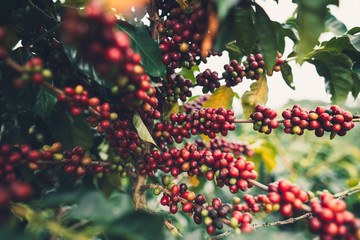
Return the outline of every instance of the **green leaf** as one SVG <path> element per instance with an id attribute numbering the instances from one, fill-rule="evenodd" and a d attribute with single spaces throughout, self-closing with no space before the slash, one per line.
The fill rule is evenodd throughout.
<path id="1" fill-rule="evenodd" d="M 86 193 L 79 202 L 79 203 L 72 208 L 66 216 L 66 218 L 71 219 L 78 219 L 80 220 L 85 219 L 90 220 L 99 224 L 104 224 L 112 222 L 122 216 L 123 216 L 132 210 L 133 204 L 131 198 L 127 194 L 121 193 L 117 193 L 110 196 L 107 200 L 104 195 L 100 192 L 96 191 L 92 191 Z"/>
<path id="2" fill-rule="evenodd" d="M 104 231 L 110 240 L 120 239 L 125 240 L 150 240 L 154 239 L 159 240 L 164 240 L 164 221 L 162 216 L 148 213 L 149 212 L 137 211 L 128 213 L 128 214 L 117 220 L 107 227 L 108 228 Z"/>
<path id="3" fill-rule="evenodd" d="M 324 30 L 325 17 L 327 13 L 327 4 L 338 4 L 338 1 L 332 0 L 319 0 L 315 1 L 311 0 L 299 0 L 298 14 L 297 18 L 299 25 L 299 32 L 300 40 L 297 51 L 298 57 L 299 55 L 298 61 L 301 62 L 304 57 L 309 53 L 318 42 L 318 39 L 320 35 Z"/>
<path id="4" fill-rule="evenodd" d="M 290 25 L 284 24 L 283 25 L 277 22 L 273 21 L 274 28 L 276 29 L 277 39 L 277 50 L 281 53 L 283 54 L 285 47 L 285 37 L 289 37 L 295 44 L 299 41 L 298 40 L 292 29 L 291 30 Z"/>
<path id="5" fill-rule="evenodd" d="M 329 31 L 333 33 L 337 36 L 339 36 L 344 35 L 347 31 L 347 29 L 345 25 L 341 22 L 334 16 L 329 12 L 326 14 L 325 19 L 325 25 Z"/>
<path id="6" fill-rule="evenodd" d="M 131 39 L 133 48 L 136 52 L 140 54 L 142 58 L 142 62 L 145 69 L 151 76 L 156 77 L 160 77 L 166 75 L 166 68 L 162 60 L 161 50 L 158 43 L 153 39 L 152 39 L 148 30 L 146 26 L 142 24 L 138 26 L 134 27 L 128 24 L 117 24 L 118 28 L 124 31 L 128 34 Z"/>
<path id="7" fill-rule="evenodd" d="M 350 41 L 354 48 L 359 52 L 360 52 L 360 35 L 348 35 Z"/>
<path id="8" fill-rule="evenodd" d="M 251 53 L 255 45 L 256 41 L 256 30 L 254 26 L 252 15 L 253 11 L 251 7 L 248 11 L 242 8 L 236 8 L 235 12 L 234 13 L 234 18 L 230 24 L 229 22 L 231 29 L 227 34 L 234 32 L 235 34 L 236 45 L 241 49 L 248 55 Z M 233 26 L 234 22 L 233 22 L 235 18 L 235 26 Z"/>
<path id="9" fill-rule="evenodd" d="M 47 124 L 49 125 L 55 141 L 60 141 L 63 145 L 63 149 L 71 149 L 78 145 L 84 146 L 85 149 L 89 150 L 93 144 L 93 140 L 91 130 L 88 123 L 85 118 L 84 115 L 76 116 L 71 115 L 71 114 L 60 109 L 55 110 L 57 111 L 52 111 L 46 120 Z"/>
<path id="10" fill-rule="evenodd" d="M 36 113 L 43 118 L 52 110 L 57 102 L 57 97 L 55 93 L 42 86 L 40 86 L 40 88 L 37 94 L 35 102 L 32 107 L 32 111 Z"/>
<path id="11" fill-rule="evenodd" d="M 243 108 L 244 116 L 248 119 L 250 115 L 253 111 L 254 113 L 255 106 L 259 104 L 264 105 L 266 104 L 268 97 L 268 89 L 266 77 L 264 74 L 260 79 L 250 85 L 250 91 L 246 91 L 243 95 L 241 99 L 241 103 Z"/>
<path id="12" fill-rule="evenodd" d="M 199 65 L 195 65 L 190 69 L 182 68 L 182 71 L 178 74 L 180 74 L 186 79 L 187 79 L 191 80 L 193 84 L 196 83 L 196 79 L 194 75 L 195 70 L 196 71 L 200 71 L 199 67 L 197 66 Z"/>
<path id="13" fill-rule="evenodd" d="M 226 50 L 228 51 L 229 55 L 230 62 L 232 60 L 238 60 L 236 61 L 241 62 L 242 59 L 245 55 L 243 51 L 239 47 L 236 41 L 233 41 L 233 42 L 226 44 Z"/>
<path id="14" fill-rule="evenodd" d="M 217 6 L 217 8 L 218 16 L 219 20 L 223 20 L 228 14 L 231 8 L 232 8 L 238 4 L 239 0 L 216 0 L 215 2 Z"/>
<path id="15" fill-rule="evenodd" d="M 145 125 L 138 112 L 136 111 L 133 117 L 133 122 L 134 126 L 136 129 L 140 138 L 145 141 L 152 143 L 156 146 L 156 144 L 146 126 Z"/>
<path id="16" fill-rule="evenodd" d="M 346 33 L 349 34 L 354 35 L 359 32 L 360 32 L 360 27 L 355 27 L 351 29 Z"/>
<path id="17" fill-rule="evenodd" d="M 352 70 L 353 70 L 352 76 L 354 83 L 354 85 L 352 89 L 352 94 L 355 100 L 357 98 L 360 91 L 360 62 L 356 62 L 358 63 L 355 63 Z"/>
<path id="18" fill-rule="evenodd" d="M 266 71 L 270 73 L 272 71 L 276 61 L 277 51 L 277 39 L 276 30 L 272 22 L 262 7 L 257 4 L 255 4 L 256 9 L 255 16 L 256 21 L 255 22 L 257 33 L 260 43 L 262 50 L 265 63 Z"/>
<path id="19" fill-rule="evenodd" d="M 208 107 L 213 108 L 218 108 L 222 107 L 226 109 L 232 109 L 232 105 L 234 94 L 232 88 L 225 86 L 221 86 L 220 88 L 216 89 L 212 95 L 210 97 L 203 105 L 204 108 Z"/>
<path id="20" fill-rule="evenodd" d="M 285 82 L 291 89 L 295 90 L 295 86 L 293 82 L 293 78 L 291 66 L 286 62 L 284 62 L 281 66 L 281 73 L 283 78 Z"/>
<path id="21" fill-rule="evenodd" d="M 312 55 L 312 59 L 307 61 L 314 64 L 319 75 L 324 77 L 328 92 L 332 95 L 331 99 L 334 104 L 343 104 L 347 98 L 348 94 L 352 89 L 354 85 L 352 74 L 353 73 L 351 69 L 353 65 L 351 58 L 345 54 L 333 54 L 329 52 L 325 51 L 319 51 Z"/>

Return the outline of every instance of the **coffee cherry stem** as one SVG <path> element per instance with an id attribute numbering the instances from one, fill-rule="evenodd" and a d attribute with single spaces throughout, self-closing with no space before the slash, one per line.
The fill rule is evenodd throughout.
<path id="1" fill-rule="evenodd" d="M 20 73 L 23 73 L 25 71 L 24 67 L 20 65 L 12 59 L 9 57 L 7 57 L 4 61 L 8 66 L 12 68 L 16 71 Z"/>
<path id="2" fill-rule="evenodd" d="M 298 217 L 292 218 L 294 217 L 285 220 L 268 223 L 270 222 L 268 222 L 261 224 L 253 224 L 253 227 L 254 229 L 262 227 L 275 226 L 290 224 L 295 223 L 297 221 L 308 218 L 312 216 L 312 213 L 308 212 Z"/>

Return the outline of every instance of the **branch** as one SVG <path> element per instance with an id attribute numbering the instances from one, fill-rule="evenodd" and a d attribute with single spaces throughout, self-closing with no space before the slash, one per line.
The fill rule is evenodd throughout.
<path id="1" fill-rule="evenodd" d="M 164 223 L 167 228 L 171 231 L 171 233 L 177 237 L 183 237 L 182 235 L 176 227 L 171 224 L 170 220 L 165 220 Z"/>
<path id="2" fill-rule="evenodd" d="M 210 240 L 215 240 L 223 238 L 228 236 L 232 234 L 231 233 L 234 231 L 225 231 L 225 232 L 215 236 L 208 238 Z"/>
<path id="3" fill-rule="evenodd" d="M 333 195 L 334 197 L 339 199 L 343 199 L 353 194 L 360 192 L 360 184 L 356 186 L 346 190 L 340 193 L 335 194 Z"/>
<path id="4" fill-rule="evenodd" d="M 305 214 L 295 218 L 290 218 L 285 220 L 273 222 L 272 223 L 254 224 L 252 225 L 254 229 L 262 227 L 273 226 L 283 225 L 290 224 L 303 219 L 311 217 L 312 215 L 311 213 L 307 213 Z"/>
<path id="5" fill-rule="evenodd" d="M 264 190 L 265 191 L 269 191 L 269 188 L 265 185 L 255 180 L 251 179 L 247 179 L 248 182 L 259 188 Z"/>

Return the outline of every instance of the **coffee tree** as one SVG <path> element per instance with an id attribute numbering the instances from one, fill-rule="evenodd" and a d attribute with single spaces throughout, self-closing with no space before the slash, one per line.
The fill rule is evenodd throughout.
<path id="1" fill-rule="evenodd" d="M 6 239 L 163 239 L 171 233 L 178 237 L 195 231 L 197 238 L 219 239 L 228 236 L 239 238 L 258 230 L 264 232 L 281 224 L 280 230 L 302 231 L 308 238 L 318 236 L 322 239 L 360 239 L 359 203 L 355 195 L 360 189 L 357 184 L 359 167 L 358 139 L 344 143 L 335 141 L 349 137 L 360 117 L 341 107 L 350 93 L 356 100 L 360 90 L 359 60 L 360 54 L 358 27 L 349 30 L 330 13 L 328 5 L 339 5 L 338 1 L 296 1 L 297 11 L 284 23 L 271 21 L 260 3 L 248 0 L 210 1 L 155 0 L 145 1 L 26 1 L 1 2 L 0 55 L 1 64 L 0 91 L 1 126 L 0 165 L 0 233 Z M 298 103 L 279 113 L 266 106 L 268 89 L 267 82 L 279 71 L 289 88 L 295 89 L 290 64 L 311 63 L 324 79 L 333 104 L 329 107 L 319 106 L 307 110 Z M 301 155 L 291 154 L 283 164 L 293 172 L 286 175 L 295 182 L 294 175 L 304 175 L 308 182 L 302 188 L 274 171 L 276 154 L 285 156 L 291 149 L 291 142 L 314 142 L 317 137 L 335 139 L 306 146 Z M 222 72 L 216 72 L 207 62 L 209 58 L 218 58 L 225 53 L 230 57 Z M 239 97 L 232 88 L 251 81 L 250 89 Z M 318 39 L 323 31 L 331 31 L 337 36 L 319 44 Z M 241 103 L 244 113 L 242 118 L 236 117 L 231 105 Z M 285 58 L 285 37 L 292 41 L 294 51 Z M 257 138 L 254 144 L 233 140 L 238 135 Z M 353 146 L 346 156 L 347 146 Z M 317 147 L 324 149 L 311 151 Z"/>

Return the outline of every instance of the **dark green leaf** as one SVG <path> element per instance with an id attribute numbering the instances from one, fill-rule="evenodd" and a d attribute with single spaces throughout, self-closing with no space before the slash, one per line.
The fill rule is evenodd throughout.
<path id="1" fill-rule="evenodd" d="M 213 47 L 215 51 L 222 51 L 227 43 L 232 41 L 235 40 L 235 34 L 233 30 L 232 32 L 232 26 L 231 26 L 235 18 L 234 15 L 235 10 L 234 9 L 230 11 L 230 13 L 226 16 L 227 17 L 220 22 L 220 26 L 222 26 L 219 30 Z"/>
<path id="2" fill-rule="evenodd" d="M 161 216 L 148 213 L 146 212 L 138 211 L 127 214 L 110 225 L 105 231 L 108 236 L 110 240 L 120 239 L 127 240 L 150 240 L 154 239 L 159 240 L 164 240 L 164 235 L 163 230 L 164 228 L 163 217 Z"/>
<path id="3" fill-rule="evenodd" d="M 145 69 L 151 76 L 156 77 L 160 77 L 166 75 L 166 68 L 162 60 L 161 50 L 158 43 L 153 39 L 152 39 L 148 30 L 145 25 L 141 24 L 135 27 L 123 24 L 118 24 L 118 28 L 126 32 L 129 36 L 132 42 L 132 46 L 135 51 L 140 54 L 142 58 L 142 62 Z"/>
<path id="4" fill-rule="evenodd" d="M 354 83 L 354 85 L 352 89 L 352 94 L 355 99 L 357 98 L 360 91 L 360 62 L 356 62 L 358 63 L 355 63 L 352 70 L 353 70 L 352 76 Z"/>
<path id="5" fill-rule="evenodd" d="M 297 60 L 301 62 L 304 57 L 309 53 L 318 42 L 318 39 L 320 35 L 324 30 L 325 17 L 327 13 L 327 4 L 338 4 L 338 1 L 332 0 L 320 0 L 316 1 L 310 0 L 300 0 L 299 3 L 297 21 L 298 19 L 300 42 L 297 51 L 299 58 Z"/>
<path id="6" fill-rule="evenodd" d="M 245 55 L 243 51 L 239 47 L 235 40 L 232 42 L 226 45 L 226 50 L 228 51 L 229 55 L 230 62 L 232 60 L 238 60 L 236 61 L 241 62 L 242 59 Z"/>
<path id="7" fill-rule="evenodd" d="M 105 224 L 111 222 L 120 217 L 123 216 L 132 210 L 132 206 L 133 206 L 131 198 L 127 194 L 119 193 L 113 194 L 110 198 L 106 199 L 102 193 L 97 191 L 91 191 L 84 194 L 82 198 L 78 204 L 73 208 L 69 212 L 66 216 L 66 218 L 71 219 L 85 219 L 90 220 L 96 222 L 100 224 Z"/>
<path id="8" fill-rule="evenodd" d="M 40 86 L 40 88 L 37 94 L 35 102 L 33 106 L 32 107 L 32 111 L 36 113 L 43 118 L 52 110 L 57 102 L 57 98 L 55 93 L 42 86 Z"/>
<path id="9" fill-rule="evenodd" d="M 293 82 L 293 78 L 291 66 L 286 62 L 284 62 L 281 66 L 281 73 L 283 78 L 285 82 L 291 89 L 295 90 L 295 86 Z"/>
<path id="10" fill-rule="evenodd" d="M 354 35 L 355 34 L 359 32 L 360 32 L 360 27 L 355 27 L 351 29 L 346 33 L 349 34 Z"/>
<path id="11" fill-rule="evenodd" d="M 273 68 L 275 64 L 277 52 L 277 40 L 276 31 L 272 22 L 262 7 L 257 4 L 256 5 L 256 13 L 255 11 L 256 27 L 257 33 L 260 43 L 262 50 L 267 72 L 272 72 Z"/>
<path id="12" fill-rule="evenodd" d="M 184 68 L 181 69 L 183 70 L 179 73 L 186 79 L 189 79 L 193 82 L 191 83 L 196 83 L 196 79 L 194 75 L 195 70 L 196 71 L 200 71 L 199 67 L 197 66 L 199 65 L 194 65 L 191 70 Z"/>
<path id="13" fill-rule="evenodd" d="M 333 33 L 338 36 L 340 36 L 344 34 L 347 30 L 346 26 L 341 22 L 334 16 L 333 16 L 329 11 L 325 17 L 325 25 L 329 31 Z"/>
<path id="14" fill-rule="evenodd" d="M 277 38 L 277 50 L 282 54 L 283 54 L 285 47 L 285 37 L 289 37 L 295 44 L 296 42 L 297 44 L 298 40 L 290 26 L 286 24 L 282 25 L 279 23 L 274 21 L 273 23 L 276 30 Z"/>
<path id="15" fill-rule="evenodd" d="M 78 145 L 81 145 L 85 147 L 85 149 L 89 149 L 93 146 L 92 135 L 91 130 L 88 123 L 83 115 L 77 116 L 73 116 L 68 112 L 62 111 L 61 109 L 57 109 L 57 111 L 53 111 L 46 120 L 47 124 L 49 125 L 55 140 L 62 142 L 64 149 L 71 149 Z"/>
<path id="16" fill-rule="evenodd" d="M 218 17 L 221 22 L 227 15 L 232 7 L 236 6 L 240 0 L 216 0 L 215 2 L 217 6 L 218 13 Z"/>
<path id="17" fill-rule="evenodd" d="M 136 129 L 140 138 L 145 141 L 152 143 L 155 145 L 157 145 L 156 144 L 147 128 L 144 123 L 137 111 L 136 111 L 133 117 L 133 122 L 134 126 Z"/>
<path id="18" fill-rule="evenodd" d="M 333 54 L 329 52 L 325 51 L 320 51 L 312 55 L 312 59 L 307 61 L 314 64 L 316 68 L 319 75 L 324 77 L 328 92 L 332 95 L 331 99 L 333 103 L 338 104 L 343 104 L 347 98 L 349 92 L 352 91 L 354 84 L 352 77 L 352 69 L 353 63 L 351 59 L 345 54 Z"/>
<path id="19" fill-rule="evenodd" d="M 233 26 L 234 22 L 233 23 L 234 19 L 233 18 L 231 24 L 230 22 L 231 30 L 226 34 L 229 34 L 229 32 L 235 32 L 235 35 L 236 45 L 246 53 L 247 55 L 251 53 L 255 45 L 256 39 L 256 30 L 254 26 L 253 21 L 252 15 L 253 11 L 252 8 L 246 10 L 242 8 L 236 8 L 235 13 L 235 26 Z"/>

